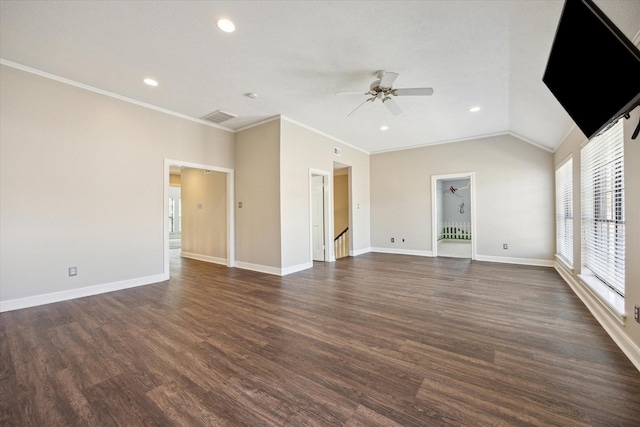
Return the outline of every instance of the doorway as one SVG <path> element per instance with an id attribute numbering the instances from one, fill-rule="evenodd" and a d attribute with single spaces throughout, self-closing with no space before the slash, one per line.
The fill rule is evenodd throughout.
<path id="1" fill-rule="evenodd" d="M 347 257 L 353 254 L 353 251 L 350 200 L 351 200 L 351 167 L 347 165 L 333 161 L 333 221 L 334 223 L 332 240 L 334 256 L 336 260 Z"/>
<path id="2" fill-rule="evenodd" d="M 331 227 L 329 226 L 332 222 L 329 214 L 331 206 L 329 198 L 329 172 L 310 169 L 310 178 L 309 182 L 310 190 L 310 248 L 312 261 L 318 261 L 322 262 L 331 261 L 331 245 L 329 245 Z"/>
<path id="3" fill-rule="evenodd" d="M 432 250 L 433 256 L 476 259 L 475 183 L 474 172 L 462 173 L 432 176 Z"/>
<path id="4" fill-rule="evenodd" d="M 170 276 L 170 264 L 172 243 L 175 248 L 175 239 L 177 226 L 179 223 L 180 237 L 184 237 L 184 206 L 183 201 L 185 188 L 182 187 L 182 180 L 180 180 L 180 198 L 177 206 L 175 190 L 171 190 L 176 184 L 176 171 L 195 170 L 204 175 L 214 174 L 223 176 L 221 196 L 222 200 L 217 203 L 222 209 L 222 213 L 216 216 L 225 219 L 226 227 L 221 232 L 220 238 L 226 241 L 226 248 L 222 248 L 223 253 L 220 258 L 205 256 L 188 256 L 205 261 L 225 264 L 229 267 L 235 267 L 234 212 L 233 207 L 234 185 L 233 170 L 224 168 L 165 159 L 164 174 L 164 274 L 168 280 Z M 210 203 L 204 203 L 198 202 L 194 209 L 205 210 Z M 211 235 L 212 230 L 204 230 L 204 234 Z M 180 256 L 186 256 L 183 245 Z"/>

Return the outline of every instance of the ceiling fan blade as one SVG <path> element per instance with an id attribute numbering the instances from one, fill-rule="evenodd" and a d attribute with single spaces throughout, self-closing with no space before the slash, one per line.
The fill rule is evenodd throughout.
<path id="1" fill-rule="evenodd" d="M 366 92 L 358 91 L 340 91 L 335 93 L 335 95 L 341 96 L 346 95 L 358 95 L 362 96 L 363 95 L 367 95 L 367 93 Z"/>
<path id="2" fill-rule="evenodd" d="M 383 98 L 383 102 L 387 107 L 392 114 L 398 116 L 396 115 L 402 114 L 403 111 L 400 108 L 395 102 L 392 98 Z"/>
<path id="3" fill-rule="evenodd" d="M 384 72 L 384 73 L 381 78 L 379 85 L 382 88 L 391 88 L 393 83 L 397 78 L 399 74 L 398 73 L 390 72 Z"/>
<path id="4" fill-rule="evenodd" d="M 352 111 L 346 116 L 349 117 L 352 115 L 368 102 L 373 100 L 373 98 L 369 98 L 360 104 Z"/>
<path id="5" fill-rule="evenodd" d="M 429 96 L 433 94 L 433 88 L 403 88 L 399 89 L 395 89 L 392 91 L 393 95 L 400 96 Z"/>

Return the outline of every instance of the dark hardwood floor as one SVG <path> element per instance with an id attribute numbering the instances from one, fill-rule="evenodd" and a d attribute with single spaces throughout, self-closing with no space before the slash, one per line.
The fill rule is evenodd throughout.
<path id="1" fill-rule="evenodd" d="M 385 426 L 640 426 L 640 374 L 553 269 L 440 258 L 429 258 L 371 253 L 328 264 L 317 263 L 313 268 L 283 278 L 180 258 L 173 253 L 170 281 L 143 287 L 0 314 L 0 424 L 10 426 Z"/>

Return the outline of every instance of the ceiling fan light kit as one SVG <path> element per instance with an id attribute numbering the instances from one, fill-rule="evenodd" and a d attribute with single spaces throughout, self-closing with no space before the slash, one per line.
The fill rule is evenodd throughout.
<path id="1" fill-rule="evenodd" d="M 375 73 L 376 78 L 370 85 L 369 90 L 363 94 L 368 98 L 348 114 L 348 117 L 352 115 L 368 102 L 373 102 L 378 98 L 384 104 L 393 115 L 397 115 L 402 114 L 402 110 L 391 96 L 429 96 L 433 94 L 433 89 L 428 87 L 422 88 L 402 88 L 394 89 L 393 84 L 400 74 L 397 73 L 380 70 Z M 338 92 L 337 95 L 362 95 L 362 92 Z"/>

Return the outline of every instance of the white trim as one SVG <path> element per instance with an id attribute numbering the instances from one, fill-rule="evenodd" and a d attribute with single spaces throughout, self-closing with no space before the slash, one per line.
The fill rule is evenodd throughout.
<path id="1" fill-rule="evenodd" d="M 418 250 L 389 248 L 377 247 L 370 248 L 370 252 L 378 253 L 395 254 L 416 256 L 429 257 L 433 257 L 433 253 L 430 251 Z"/>
<path id="2" fill-rule="evenodd" d="M 308 263 L 304 263 L 288 267 L 282 268 L 281 271 L 281 275 L 283 276 L 301 271 L 308 269 L 313 267 L 313 262 L 306 262 Z"/>
<path id="3" fill-rule="evenodd" d="M 223 265 L 227 266 L 227 259 L 223 258 L 215 257 L 182 251 L 179 255 L 182 257 L 211 263 Z"/>
<path id="4" fill-rule="evenodd" d="M 229 267 L 235 267 L 235 222 L 234 197 L 235 193 L 234 186 L 234 170 L 227 168 L 181 161 L 164 158 L 164 197 L 163 204 L 164 248 L 164 273 L 170 275 L 169 228 L 168 220 L 169 216 L 168 210 L 170 171 L 170 166 L 186 167 L 196 169 L 216 171 L 227 174 L 227 250 L 226 265 Z"/>
<path id="5" fill-rule="evenodd" d="M 576 281 L 560 263 L 556 263 L 554 266 L 556 270 L 579 298 L 607 333 L 628 358 L 636 368 L 640 371 L 640 348 L 626 335 L 622 329 L 625 325 L 627 319 L 624 315 L 621 322 L 619 314 L 616 314 L 609 308 L 585 286 Z"/>
<path id="6" fill-rule="evenodd" d="M 312 168 L 309 168 L 309 228 L 310 238 L 309 245 L 310 250 L 309 255 L 309 261 L 313 262 L 313 193 L 312 178 L 314 175 L 319 176 L 323 176 L 326 180 L 323 186 L 324 210 L 324 239 L 325 243 L 324 258 L 324 262 L 335 262 L 335 257 L 333 243 L 334 214 L 333 209 L 333 176 L 331 172 Z"/>
<path id="7" fill-rule="evenodd" d="M 373 154 L 363 149 L 348 143 L 335 137 L 318 130 L 285 116 L 280 115 L 281 119 L 283 120 L 297 125 L 320 135 L 326 137 L 351 148 L 366 154 Z"/>
<path id="8" fill-rule="evenodd" d="M 475 172 L 464 172 L 462 173 L 456 173 L 437 175 L 431 175 L 431 214 L 432 252 L 433 256 L 437 256 L 438 238 L 438 231 L 437 217 L 439 196 L 437 193 L 437 181 L 464 179 L 469 179 L 470 199 L 471 235 L 471 260 L 477 259 L 477 228 L 476 215 L 475 182 Z"/>
<path id="9" fill-rule="evenodd" d="M 569 274 L 573 274 L 574 270 L 572 265 L 569 265 L 569 264 L 562 255 L 556 254 L 555 253 L 555 258 L 556 262 L 561 263 L 564 267 L 566 269 L 571 273 Z"/>
<path id="10" fill-rule="evenodd" d="M 456 139 L 436 141 L 415 145 L 405 147 L 393 148 L 373 151 L 369 154 L 377 154 L 400 151 L 438 145 L 482 139 L 504 136 L 512 136 L 538 148 L 551 153 L 555 152 L 556 149 L 553 149 L 547 146 L 527 139 L 511 131 L 504 131 L 495 133 L 473 136 Z"/>
<path id="11" fill-rule="evenodd" d="M 277 115 L 276 116 L 270 117 L 261 121 L 244 126 L 237 129 L 233 132 L 239 132 L 259 126 L 278 120 L 281 116 Z"/>
<path id="12" fill-rule="evenodd" d="M 368 247 L 370 248 L 366 248 L 354 250 L 350 250 L 349 253 L 350 256 L 357 256 L 368 253 L 372 252 L 372 248 Z"/>
<path id="13" fill-rule="evenodd" d="M 477 255 L 475 260 L 480 261 L 491 262 L 513 264 L 534 266 L 551 267 L 555 267 L 555 262 L 552 260 L 530 259 L 524 258 L 504 257 L 494 256 L 481 255 Z"/>
<path id="14" fill-rule="evenodd" d="M 84 287 L 62 291 L 3 301 L 0 301 L 0 312 L 4 312 L 32 307 L 95 295 L 141 286 L 162 282 L 169 279 L 168 273 L 150 276 Z"/>
<path id="15" fill-rule="evenodd" d="M 280 276 L 282 275 L 280 268 L 274 267 L 255 264 L 237 261 L 235 267 L 238 268 L 268 274 Z"/>
<path id="16" fill-rule="evenodd" d="M 153 110 L 191 121 L 200 124 L 234 133 L 234 130 L 215 123 L 196 118 L 180 113 L 150 104 L 130 98 L 111 92 L 78 82 L 52 74 L 26 66 L 0 58 L 0 65 L 3 65 L 65 84 L 83 89 L 106 96 Z"/>

